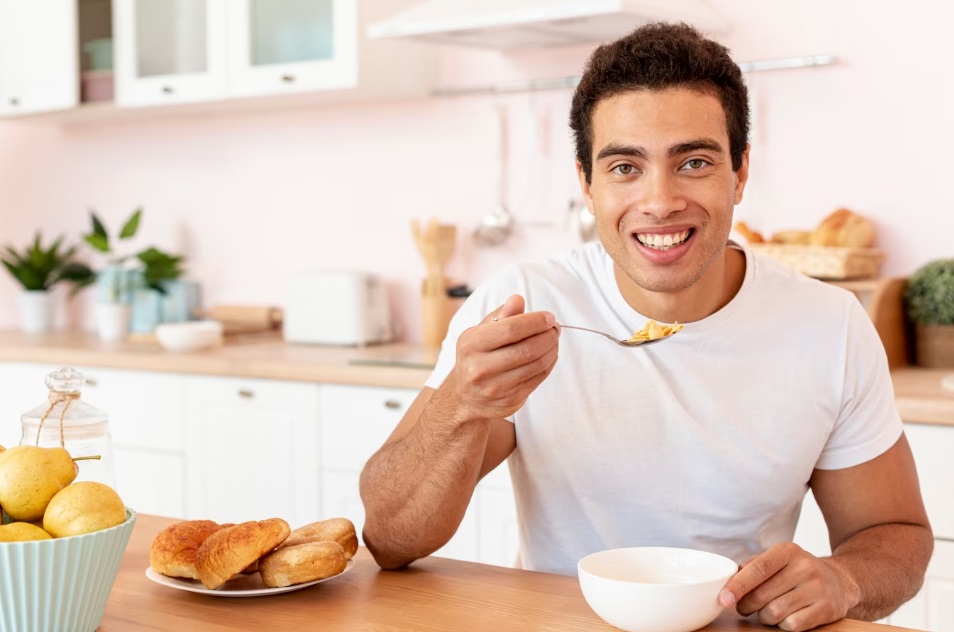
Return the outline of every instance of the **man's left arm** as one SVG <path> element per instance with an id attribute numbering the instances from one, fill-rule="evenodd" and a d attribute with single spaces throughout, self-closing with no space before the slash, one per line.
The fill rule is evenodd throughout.
<path id="1" fill-rule="evenodd" d="M 723 606 L 735 605 L 742 615 L 758 612 L 760 621 L 793 632 L 805 630 L 846 617 L 874 621 L 887 615 L 916 594 L 923 582 L 925 571 L 933 550 L 933 536 L 922 500 L 914 460 L 903 433 L 893 447 L 870 461 L 846 469 L 814 470 L 810 485 L 827 524 L 832 550 L 831 557 L 816 558 L 793 543 L 776 545 L 742 565 L 741 569 L 726 585 L 720 596 Z"/>

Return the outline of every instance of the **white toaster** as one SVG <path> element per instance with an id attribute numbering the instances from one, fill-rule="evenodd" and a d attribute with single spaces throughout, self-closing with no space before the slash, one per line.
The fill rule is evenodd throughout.
<path id="1" fill-rule="evenodd" d="M 334 270 L 314 270 L 297 274 L 293 277 L 284 314 L 283 335 L 286 342 L 347 346 L 359 346 L 390 341 L 394 338 L 387 292 L 383 282 L 373 274 L 363 272 Z"/>

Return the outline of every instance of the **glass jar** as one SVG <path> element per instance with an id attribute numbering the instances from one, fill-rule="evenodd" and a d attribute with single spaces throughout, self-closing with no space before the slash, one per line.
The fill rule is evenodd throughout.
<path id="1" fill-rule="evenodd" d="M 79 467 L 76 481 L 95 481 L 103 483 L 115 489 L 114 465 L 107 413 L 80 400 L 80 392 L 85 381 L 83 374 L 71 368 L 65 367 L 47 375 L 45 382 L 49 390 L 48 401 L 21 415 L 22 436 L 19 444 L 45 447 L 64 447 L 76 461 Z"/>

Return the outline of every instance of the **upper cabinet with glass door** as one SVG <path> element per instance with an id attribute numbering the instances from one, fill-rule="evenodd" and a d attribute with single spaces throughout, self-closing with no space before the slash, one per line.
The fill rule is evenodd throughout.
<path id="1" fill-rule="evenodd" d="M 11 116 L 71 108 L 77 106 L 79 99 L 79 81 L 77 11 L 77 0 L 0 0 L 0 116 Z"/>
<path id="2" fill-rule="evenodd" d="M 116 101 L 120 105 L 150 105 L 212 100 L 227 97 L 226 40 L 227 3 L 234 0 L 113 0 L 113 14 L 115 37 L 115 54 Z"/>
<path id="3" fill-rule="evenodd" d="M 355 0 L 233 0 L 229 6 L 229 92 L 235 96 L 261 95 L 354 88 L 358 81 L 358 10 Z"/>

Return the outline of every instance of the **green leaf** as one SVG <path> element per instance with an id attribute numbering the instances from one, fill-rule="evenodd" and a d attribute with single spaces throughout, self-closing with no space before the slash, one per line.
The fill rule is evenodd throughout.
<path id="1" fill-rule="evenodd" d="M 90 267 L 85 264 L 77 262 L 71 262 L 62 267 L 57 275 L 56 279 L 77 283 L 95 280 L 95 273 Z"/>
<path id="2" fill-rule="evenodd" d="M 83 235 L 84 240 L 91 246 L 98 251 L 105 253 L 109 253 L 110 251 L 108 240 L 105 236 L 94 233 Z"/>
<path id="3" fill-rule="evenodd" d="M 138 208 L 133 214 L 122 228 L 119 237 L 121 239 L 127 239 L 133 237 L 136 233 L 138 229 L 141 217 L 142 209 Z"/>
<path id="4" fill-rule="evenodd" d="M 92 210 L 90 211 L 92 226 L 92 234 L 102 237 L 104 241 L 108 242 L 108 234 L 104 226 Z"/>

